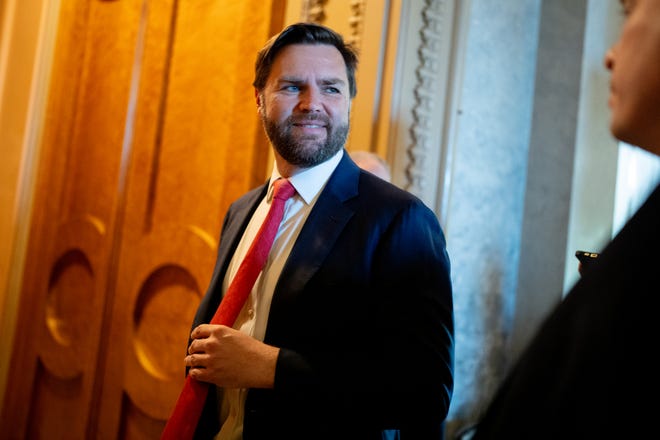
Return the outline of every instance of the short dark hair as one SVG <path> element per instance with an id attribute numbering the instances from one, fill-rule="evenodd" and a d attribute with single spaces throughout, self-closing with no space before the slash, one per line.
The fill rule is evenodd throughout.
<path id="1" fill-rule="evenodd" d="M 350 97 L 354 98 L 357 92 L 355 73 L 358 62 L 358 57 L 356 52 L 350 44 L 345 42 L 340 34 L 324 26 L 312 23 L 297 23 L 288 26 L 281 32 L 270 39 L 258 53 L 255 65 L 255 77 L 253 85 L 260 93 L 264 88 L 276 57 L 283 48 L 289 45 L 299 44 L 320 45 L 332 45 L 339 51 L 345 62 L 349 87 Z"/>

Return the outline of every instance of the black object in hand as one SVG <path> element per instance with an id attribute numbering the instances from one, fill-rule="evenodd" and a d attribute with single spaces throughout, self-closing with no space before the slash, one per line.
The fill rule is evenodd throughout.
<path id="1" fill-rule="evenodd" d="M 598 258 L 599 254 L 594 252 L 579 250 L 578 249 L 575 253 L 576 258 L 582 263 L 584 269 L 585 268 L 587 267 L 591 264 Z"/>

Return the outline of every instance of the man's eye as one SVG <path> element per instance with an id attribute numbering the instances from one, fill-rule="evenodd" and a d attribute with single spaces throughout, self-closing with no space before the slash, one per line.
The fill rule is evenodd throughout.
<path id="1" fill-rule="evenodd" d="M 624 0 L 622 1 L 621 2 L 621 13 L 626 17 L 628 17 L 632 12 L 635 6 L 636 1 L 634 0 Z"/>
<path id="2" fill-rule="evenodd" d="M 324 90 L 329 93 L 334 94 L 340 93 L 340 90 L 335 87 L 328 87 Z"/>
<path id="3" fill-rule="evenodd" d="M 296 92 L 300 90 L 300 88 L 298 86 L 294 85 L 288 85 L 282 88 L 287 91 L 289 91 Z"/>

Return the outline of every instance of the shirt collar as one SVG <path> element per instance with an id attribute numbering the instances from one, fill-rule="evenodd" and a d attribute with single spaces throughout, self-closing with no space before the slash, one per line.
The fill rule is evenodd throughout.
<path id="1" fill-rule="evenodd" d="M 320 192 L 327 182 L 343 156 L 344 152 L 342 148 L 333 156 L 324 162 L 313 167 L 307 168 L 288 178 L 290 182 L 296 190 L 298 195 L 303 199 L 306 204 L 310 204 Z M 269 183 L 268 196 L 268 200 L 272 199 L 273 187 L 273 182 L 282 177 L 277 169 L 276 163 L 274 164 Z"/>

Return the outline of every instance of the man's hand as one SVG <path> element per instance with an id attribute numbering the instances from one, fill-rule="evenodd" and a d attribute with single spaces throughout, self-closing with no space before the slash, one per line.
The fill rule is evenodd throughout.
<path id="1" fill-rule="evenodd" d="M 275 369 L 279 348 L 268 345 L 230 327 L 219 325 L 202 324 L 194 329 L 190 335 L 193 340 L 188 349 L 189 354 L 185 359 L 185 365 L 190 367 L 189 375 L 196 380 L 207 382 L 223 387 L 234 388 L 272 388 L 274 384 Z"/>

